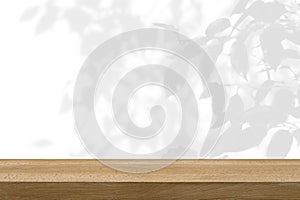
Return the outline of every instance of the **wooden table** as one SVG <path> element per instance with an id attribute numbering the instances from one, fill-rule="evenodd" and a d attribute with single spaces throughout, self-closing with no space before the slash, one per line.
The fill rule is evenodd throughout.
<path id="1" fill-rule="evenodd" d="M 99 161 L 95 160 L 0 160 L 0 199 L 235 199 L 239 198 L 268 199 L 300 199 L 300 160 L 178 160 L 168 167 L 157 171 L 142 174 L 138 174 L 120 172 L 102 165 Z M 142 161 L 115 160 L 116 163 L 121 163 L 140 162 L 141 165 L 146 164 Z"/>

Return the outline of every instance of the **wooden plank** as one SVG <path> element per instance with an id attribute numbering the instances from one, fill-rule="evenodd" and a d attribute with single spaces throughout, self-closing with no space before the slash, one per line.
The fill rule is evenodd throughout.
<path id="1" fill-rule="evenodd" d="M 276 182 L 280 183 L 285 182 L 300 182 L 300 160 L 231 160 L 181 160 L 174 162 L 171 166 L 157 171 L 141 174 L 136 174 L 120 172 L 107 167 L 96 160 L 0 160 L 0 182 L 96 182 L 115 183 L 120 182 L 124 183 L 143 182 L 154 183 L 181 182 L 185 183 L 218 182 Z M 120 164 L 140 163 L 141 166 L 145 165 L 145 161 L 129 160 L 116 160 L 115 162 Z"/>
<path id="2" fill-rule="evenodd" d="M 11 183 L 0 183 L 0 199 L 6 199 L 10 200 L 19 199 L 26 199 L 30 200 L 35 199 L 70 199 L 74 200 L 89 199 L 183 199 L 187 200 L 192 199 L 299 199 L 300 195 L 300 183 L 15 183 L 9 182 Z"/>

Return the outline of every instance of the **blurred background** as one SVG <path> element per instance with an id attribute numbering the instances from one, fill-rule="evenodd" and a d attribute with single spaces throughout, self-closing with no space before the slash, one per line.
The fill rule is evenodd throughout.
<path id="1" fill-rule="evenodd" d="M 185 0 L 181 1 L 163 0 L 66 0 L 62 1 L 48 0 L 12 0 L 0 2 L 0 93 L 0 135 L 0 158 L 91 158 L 84 149 L 75 131 L 72 110 L 72 94 L 75 80 L 79 70 L 86 57 L 100 44 L 115 35 L 130 30 L 147 27 L 158 27 L 177 30 L 196 41 L 205 48 L 216 64 L 225 85 L 228 96 L 228 106 L 235 95 L 231 105 L 230 116 L 224 127 L 225 133 L 220 135 L 211 133 L 203 148 L 193 144 L 191 150 L 193 159 L 209 154 L 210 158 L 300 158 L 300 151 L 298 144 L 299 135 L 296 113 L 293 120 L 285 119 L 272 126 L 262 120 L 262 124 L 254 122 L 256 115 L 270 117 L 264 111 L 272 104 L 273 94 L 268 95 L 275 82 L 290 92 L 282 93 L 283 101 L 276 105 L 285 105 L 286 97 L 291 94 L 293 99 L 293 113 L 298 107 L 296 96 L 298 91 L 297 72 L 298 46 L 284 45 L 295 51 L 284 51 L 292 60 L 277 65 L 283 67 L 281 72 L 268 70 L 275 58 L 283 54 L 271 54 L 269 61 L 266 55 L 260 56 L 267 49 L 257 50 L 256 36 L 261 38 L 262 33 L 273 25 L 283 24 L 292 30 L 288 34 L 293 35 L 299 27 L 299 3 L 293 0 L 280 2 L 289 13 L 284 19 L 288 21 L 287 25 L 283 22 L 266 20 L 257 13 L 262 6 L 256 5 L 257 12 L 251 13 L 250 7 L 258 1 L 240 0 L 225 1 L 213 0 Z M 236 112 L 247 113 L 253 109 L 254 114 L 249 117 L 251 120 L 235 123 Z M 238 44 L 233 50 L 233 43 L 240 40 L 246 34 L 247 39 L 243 39 L 249 54 L 253 51 L 253 55 L 234 53 L 244 51 Z M 250 18 L 240 22 L 242 27 L 233 27 L 244 14 Z M 218 138 L 218 142 L 214 152 L 208 152 Z M 269 9 L 273 13 L 278 13 L 275 6 Z M 280 30 L 276 29 L 271 35 L 278 35 Z M 235 65 L 243 65 L 237 71 Z M 266 97 L 265 102 L 258 102 L 257 98 L 261 101 Z M 252 101 L 253 94 L 258 97 Z M 272 111 L 279 110 L 272 106 Z M 294 44 L 298 41 L 295 35 Z M 262 65 L 267 67 L 258 70 Z M 260 1 L 273 3 L 276 1 Z M 248 134 L 245 138 L 241 133 Z M 282 13 L 277 19 L 281 20 Z"/>

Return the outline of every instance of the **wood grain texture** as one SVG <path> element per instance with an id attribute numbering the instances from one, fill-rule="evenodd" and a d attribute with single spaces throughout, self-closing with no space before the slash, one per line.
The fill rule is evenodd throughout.
<path id="1" fill-rule="evenodd" d="M 192 199 L 299 199 L 300 195 L 300 183 L 0 183 L 0 199 L 14 200 L 15 199 L 26 199 L 30 200 L 35 199 L 96 199 L 183 199 L 187 200 Z"/>
<path id="2" fill-rule="evenodd" d="M 225 182 L 258 182 L 262 183 L 272 182 L 276 182 L 280 183 L 285 182 L 300 182 L 300 160 L 178 160 L 168 167 L 157 171 L 141 174 L 126 173 L 117 171 L 105 166 L 96 160 L 0 160 L 0 182 L 89 182 L 116 183 L 120 182 L 125 183 L 143 182 L 154 183 L 178 183 Z M 144 161 L 130 160 L 115 160 L 114 162 L 121 164 L 139 163 L 142 167 L 145 163 Z"/>
<path id="3" fill-rule="evenodd" d="M 117 171 L 105 166 L 96 160 L 0 160 L 0 199 L 31 199 L 126 199 L 300 199 L 300 160 L 181 160 L 174 162 L 171 166 L 157 171 L 141 174 L 131 174 Z M 141 167 L 145 167 L 146 163 L 142 160 L 114 160 L 114 164 L 137 164 Z M 152 162 L 154 164 L 161 162 L 157 160 Z"/>

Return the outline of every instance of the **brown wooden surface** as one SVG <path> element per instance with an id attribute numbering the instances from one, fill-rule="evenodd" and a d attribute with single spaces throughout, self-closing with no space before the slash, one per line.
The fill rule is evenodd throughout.
<path id="1" fill-rule="evenodd" d="M 146 199 L 182 199 L 186 200 L 191 199 L 300 199 L 300 183 L 0 183 L 0 199 L 14 200 L 15 199 L 26 199 L 30 200 L 35 199 L 63 199 L 61 200 L 72 199 L 84 200 L 87 199 L 137 199 L 141 200 Z"/>
<path id="2" fill-rule="evenodd" d="M 108 182 L 197 182 L 300 182 L 300 160 L 181 160 L 177 161 L 168 167 L 157 171 L 141 174 L 136 174 L 120 172 L 107 167 L 96 160 L 0 160 L 0 182 Z M 125 161 L 117 160 L 116 163 L 123 163 L 138 162 L 143 166 L 144 161 Z"/>
<path id="3" fill-rule="evenodd" d="M 98 161 L 94 160 L 0 160 L 0 199 L 300 199 L 300 160 L 183 160 L 177 161 L 168 167 L 157 171 L 141 174 L 131 174 L 117 171 L 109 168 L 103 165 Z M 143 167 L 145 161 L 127 161 L 115 160 L 116 163 L 123 164 L 138 163 Z"/>

